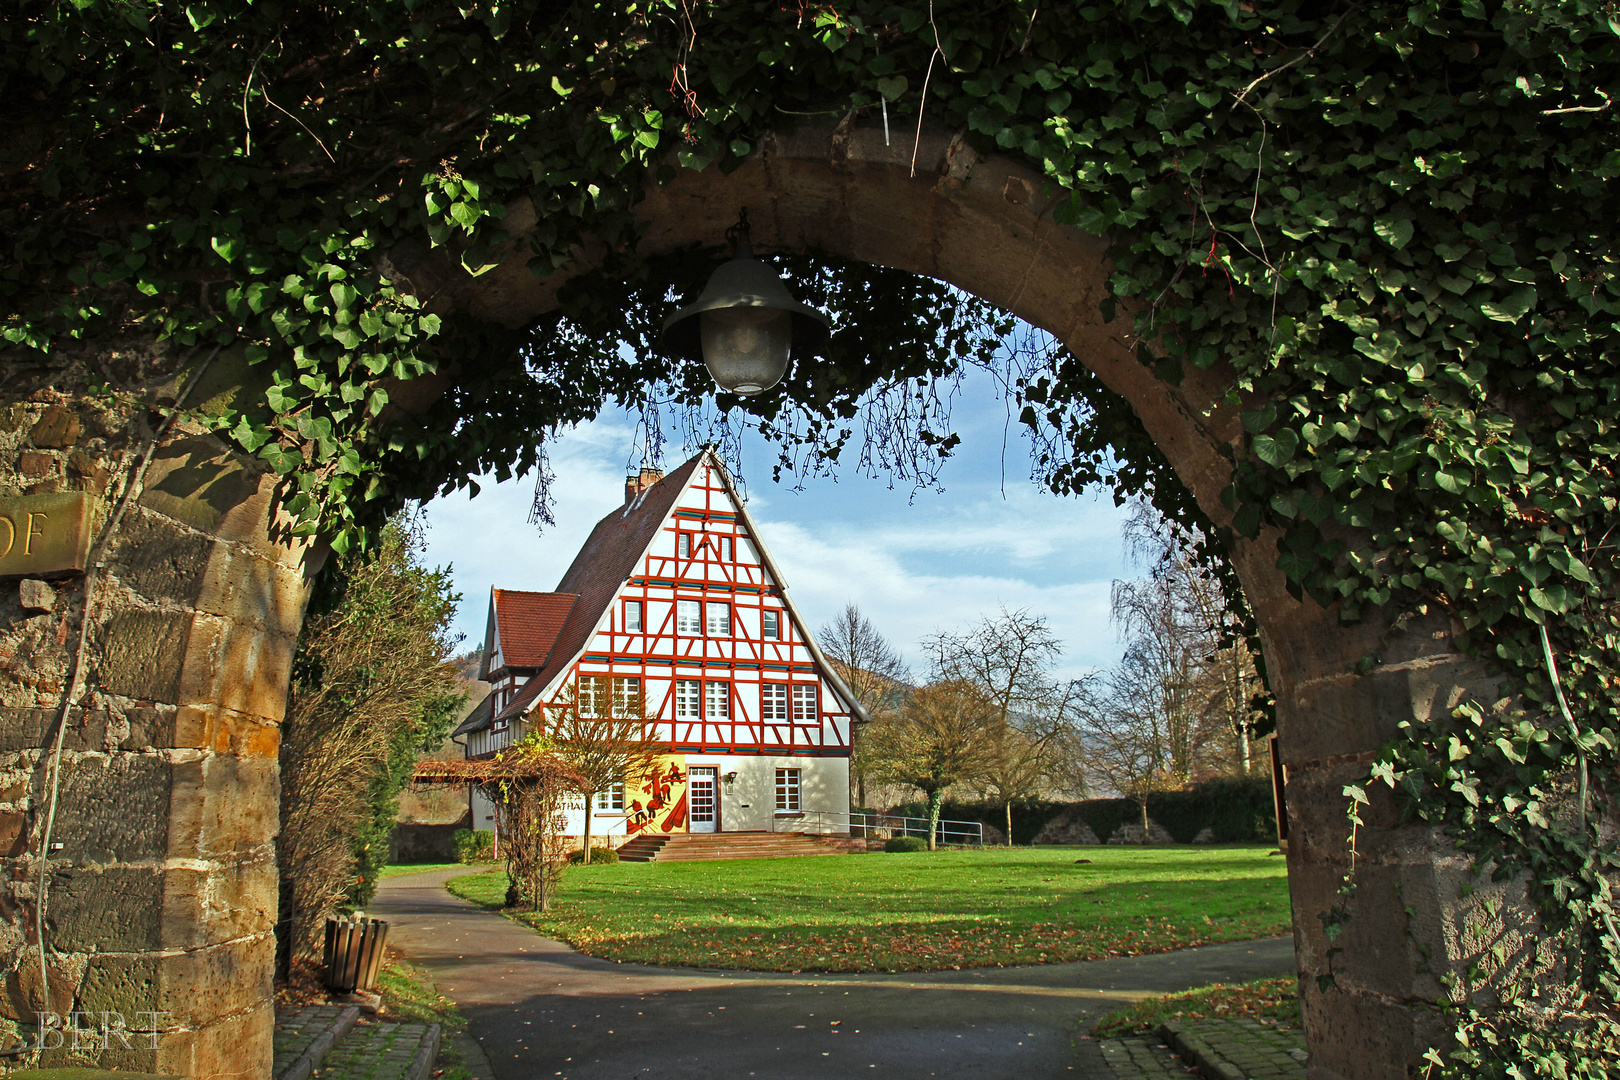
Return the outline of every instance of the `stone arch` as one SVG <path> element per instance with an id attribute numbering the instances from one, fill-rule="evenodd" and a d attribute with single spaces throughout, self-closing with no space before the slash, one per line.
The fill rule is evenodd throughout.
<path id="1" fill-rule="evenodd" d="M 271 1025 L 268 994 L 274 912 L 275 747 L 290 661 L 314 563 L 309 548 L 271 540 L 270 479 L 208 437 L 182 434 L 164 439 L 126 524 L 175 555 L 156 560 L 135 541 L 113 544 L 104 589 L 85 628 L 98 643 L 89 670 L 90 705 L 69 717 L 68 774 L 117 773 L 116 784 L 84 785 L 85 840 L 53 861 L 58 959 L 50 975 L 53 997 L 86 1010 L 174 1012 L 161 1040 L 115 1063 L 194 1076 L 268 1074 Z M 1276 568 L 1275 536 L 1239 541 L 1231 554 L 1261 626 L 1289 778 L 1289 873 L 1308 1034 L 1321 1080 L 1399 1078 L 1440 1032 L 1428 1005 L 1443 994 L 1442 974 L 1466 969 L 1479 950 L 1462 930 L 1465 860 L 1432 833 L 1402 825 L 1381 805 L 1361 833 L 1358 916 L 1331 950 L 1318 917 L 1330 909 L 1348 857 L 1342 785 L 1360 780 L 1375 750 L 1405 719 L 1448 707 L 1483 678 L 1480 667 L 1456 653 L 1443 617 L 1394 634 L 1376 617 L 1342 628 L 1334 612 L 1290 597 Z M 734 173 L 682 171 L 637 204 L 644 257 L 714 242 L 746 204 L 762 248 L 809 248 L 948 280 L 1052 332 L 1127 401 L 1207 513 L 1219 523 L 1230 515 L 1220 500 L 1242 427 L 1220 379 L 1196 370 L 1171 387 L 1134 359 L 1128 321 L 1104 322 L 1105 242 L 1052 220 L 1053 197 L 1038 174 L 1005 159 L 980 156 L 958 138 L 936 133 L 886 144 L 875 130 L 812 128 L 764 139 L 757 155 Z M 62 658 L 50 642 L 78 625 L 69 611 L 45 623 L 9 589 L 0 598 L 0 649 L 33 649 L 34 667 L 13 664 L 0 673 L 0 762 L 34 788 L 0 815 L 0 835 L 24 838 L 9 851 L 38 850 L 43 751 L 51 742 Z M 80 445 L 38 435 L 46 410 L 84 404 L 45 389 L 7 415 L 0 437 L 0 485 L 11 492 L 71 488 L 105 491 L 101 514 L 134 474 L 137 416 Z M 503 265 L 473 280 L 435 252 L 399 249 L 388 254 L 397 278 L 431 302 L 516 328 L 553 309 L 561 278 L 533 279 L 520 242 Z M 39 998 L 22 912 L 0 920 L 0 944 L 12 960 L 3 1009 L 23 1015 Z M 111 831 L 129 827 L 120 798 L 137 783 L 153 788 L 146 855 L 136 860 Z M 125 874 L 158 906 L 140 917 L 133 907 L 109 920 L 94 888 Z M 206 393 L 229 393 L 252 376 L 223 358 Z M 11 890 L 20 903 L 30 889 L 31 860 L 16 859 Z M 505 222 L 521 238 L 535 211 L 519 201 Z M 1376 652 L 1383 662 L 1369 671 L 1356 664 Z"/>

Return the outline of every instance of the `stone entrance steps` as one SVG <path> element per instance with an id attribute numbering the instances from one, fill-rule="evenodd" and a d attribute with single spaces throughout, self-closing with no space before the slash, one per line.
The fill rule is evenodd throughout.
<path id="1" fill-rule="evenodd" d="M 274 1038 L 274 1080 L 306 1080 L 318 1071 L 321 1080 L 430 1080 L 437 1057 L 440 1039 L 440 1026 L 363 1020 L 355 1006 L 325 1005 L 304 1007 L 289 1014 L 278 1013 Z"/>
<path id="2" fill-rule="evenodd" d="M 840 854 L 846 849 L 840 842 L 846 838 L 787 832 L 723 832 L 704 834 L 681 833 L 641 835 L 617 849 L 621 860 L 633 862 L 664 861 L 686 861 L 797 857 Z"/>

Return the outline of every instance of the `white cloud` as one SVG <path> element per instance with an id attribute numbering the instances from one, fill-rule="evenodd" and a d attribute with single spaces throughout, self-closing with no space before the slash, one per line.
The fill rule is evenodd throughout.
<path id="1" fill-rule="evenodd" d="M 1045 616 L 1065 647 L 1061 673 L 1074 675 L 1117 659 L 1119 645 L 1107 615 L 1110 582 L 1126 573 L 1120 558 L 1119 514 L 1107 497 L 1059 498 L 1035 489 L 1025 477 L 1021 450 L 1009 454 L 1003 482 L 999 423 L 989 437 L 967 440 L 943 476 L 945 491 L 910 494 L 858 476 L 808 481 L 803 492 L 775 486 L 769 480 L 766 452 L 747 451 L 749 507 L 811 631 L 833 618 L 846 601 L 854 601 L 915 667 L 921 668 L 919 642 L 938 630 L 964 627 L 1004 606 Z M 555 525 L 541 535 L 527 521 L 533 478 L 485 484 L 476 499 L 461 493 L 427 505 L 429 561 L 451 565 L 464 601 L 456 623 L 470 646 L 482 638 L 490 587 L 548 590 L 555 587 L 597 520 L 622 503 L 625 470 L 635 438 L 632 422 L 620 414 L 583 425 L 551 445 Z M 686 454 L 672 447 L 667 464 L 678 464 Z"/>

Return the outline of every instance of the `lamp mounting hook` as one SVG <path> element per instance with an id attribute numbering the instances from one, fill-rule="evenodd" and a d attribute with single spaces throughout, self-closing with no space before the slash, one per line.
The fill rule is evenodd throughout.
<path id="1" fill-rule="evenodd" d="M 726 230 L 724 235 L 734 255 L 738 254 L 741 247 L 751 247 L 751 231 L 748 218 L 748 211 L 746 207 L 741 207 L 738 221 Z"/>

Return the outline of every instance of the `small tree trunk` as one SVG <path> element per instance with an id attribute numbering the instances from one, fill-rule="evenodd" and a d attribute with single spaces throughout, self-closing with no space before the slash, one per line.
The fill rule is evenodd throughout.
<path id="1" fill-rule="evenodd" d="M 930 851 L 937 851 L 937 839 L 943 799 L 943 788 L 930 793 L 929 814 L 929 828 L 928 845 Z"/>
<path id="2" fill-rule="evenodd" d="M 594 792 L 585 795 L 584 802 L 583 854 L 582 859 L 583 865 L 589 865 L 591 860 L 591 844 L 592 802 L 594 798 Z"/>

